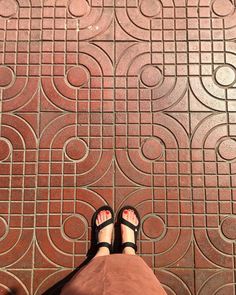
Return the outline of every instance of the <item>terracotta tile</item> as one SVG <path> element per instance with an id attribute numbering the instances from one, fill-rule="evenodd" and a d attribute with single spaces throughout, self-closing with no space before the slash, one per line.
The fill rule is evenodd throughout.
<path id="1" fill-rule="evenodd" d="M 212 294 L 217 289 L 219 294 L 230 293 L 234 294 L 233 286 L 234 282 L 233 275 L 233 271 L 229 270 L 222 271 L 222 272 L 218 270 L 205 270 L 201 269 L 196 271 L 197 278 L 196 281 L 196 289 L 199 293 L 200 294 Z"/>
<path id="2" fill-rule="evenodd" d="M 16 292 L 21 295 L 24 295 L 30 292 L 31 278 L 31 273 L 32 272 L 23 270 L 19 271 L 13 270 L 15 271 L 1 271 L 0 275 L 1 281 L 1 292 L 3 292 L 7 294 L 7 292 Z"/>
<path id="3" fill-rule="evenodd" d="M 174 292 L 177 294 L 192 294 L 189 292 L 193 292 L 194 295 L 194 274 L 192 270 L 186 269 L 185 270 L 177 269 L 174 268 L 169 271 L 165 269 L 161 270 L 155 269 L 155 273 L 157 277 L 163 285 L 165 290 L 166 290 L 167 294 L 170 294 Z M 171 277 L 171 280 L 167 280 L 170 279 Z"/>
<path id="4" fill-rule="evenodd" d="M 50 0 L 45 2 L 36 0 L 29 4 L 9 0 L 11 5 L 5 5 L 6 0 L 1 0 L 0 5 L 0 222 L 1 263 L 4 268 L 0 275 L 3 292 L 14 285 L 19 294 L 41 294 L 84 259 L 89 243 L 91 218 L 96 208 L 108 203 L 117 211 L 125 204 L 134 205 L 140 212 L 142 223 L 138 246 L 143 259 L 153 268 L 163 284 L 168 294 L 235 294 L 233 287 L 235 224 L 236 205 L 235 178 L 236 169 L 235 86 L 236 81 L 234 40 L 235 36 L 235 8 L 232 1 L 216 0 L 208 3 L 189 1 L 188 5 L 182 0 L 160 5 L 158 1 L 117 1 L 91 1 L 78 9 L 75 0 L 56 3 Z M 36 245 L 31 243 L 36 232 Z"/>
<path id="5" fill-rule="evenodd" d="M 36 295 L 42 294 L 48 290 L 51 287 L 55 285 L 55 282 L 58 282 L 68 275 L 72 270 L 60 270 L 59 272 L 54 270 L 40 270 L 36 269 L 35 271 L 34 269 L 34 279 L 33 283 L 34 289 L 33 294 L 38 294 Z"/>

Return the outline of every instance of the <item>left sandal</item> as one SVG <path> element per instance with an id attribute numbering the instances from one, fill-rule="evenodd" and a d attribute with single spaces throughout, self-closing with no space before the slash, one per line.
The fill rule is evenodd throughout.
<path id="1" fill-rule="evenodd" d="M 95 230 L 95 235 L 96 245 L 97 249 L 101 247 L 107 247 L 111 253 L 112 248 L 112 244 L 111 244 L 107 242 L 98 242 L 98 235 L 101 229 L 102 229 L 106 226 L 110 224 L 114 223 L 114 214 L 113 209 L 109 206 L 105 205 L 107 206 L 103 206 L 98 209 L 93 216 L 92 221 L 92 226 Z M 112 216 L 111 218 L 102 223 L 98 226 L 96 224 L 96 220 L 99 213 L 104 210 L 106 210 L 110 212 Z"/>

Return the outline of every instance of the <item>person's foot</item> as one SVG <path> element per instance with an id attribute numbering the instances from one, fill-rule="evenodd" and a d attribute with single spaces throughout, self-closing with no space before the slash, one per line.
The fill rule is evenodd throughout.
<path id="1" fill-rule="evenodd" d="M 98 242 L 106 242 L 111 244 L 112 239 L 112 235 L 114 224 L 109 224 L 100 230 L 98 234 Z M 110 211 L 108 210 L 103 210 L 99 212 L 96 219 L 96 225 L 98 226 L 108 220 L 112 218 L 112 215 Z M 100 256 L 109 255 L 110 253 L 109 249 L 106 247 L 100 247 L 96 255 L 96 256 Z"/>
<path id="2" fill-rule="evenodd" d="M 129 242 L 135 243 L 135 234 L 133 230 L 127 226 L 123 224 L 121 224 L 121 231 L 122 239 L 122 243 Z M 138 225 L 139 221 L 135 213 L 132 209 L 127 209 L 123 211 L 122 216 L 123 218 L 136 226 Z M 125 254 L 135 255 L 135 251 L 133 248 L 129 247 L 125 247 L 123 251 L 124 255 Z"/>

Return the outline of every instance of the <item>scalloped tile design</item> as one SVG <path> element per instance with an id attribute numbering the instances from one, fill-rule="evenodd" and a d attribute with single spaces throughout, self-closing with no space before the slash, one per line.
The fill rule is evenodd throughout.
<path id="1" fill-rule="evenodd" d="M 235 295 L 236 211 L 236 14 L 234 1 L 226 0 L 203 1 L 191 0 L 128 0 L 70 0 L 0 0 L 0 287 L 0 292 L 15 292 L 19 295 L 33 294 L 40 295 L 82 262 L 89 247 L 91 218 L 96 209 L 105 204 L 111 205 L 116 213 L 123 205 L 130 204 L 139 209 L 142 219 L 142 228 L 138 244 L 140 254 L 153 269 L 169 294 L 198 295 L 226 294 Z"/>

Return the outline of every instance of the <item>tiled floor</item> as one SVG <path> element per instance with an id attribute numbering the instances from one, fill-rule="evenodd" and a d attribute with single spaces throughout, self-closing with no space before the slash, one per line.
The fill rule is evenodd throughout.
<path id="1" fill-rule="evenodd" d="M 82 262 L 89 247 L 91 216 L 100 205 L 110 204 L 116 211 L 125 204 L 132 204 L 139 210 L 142 217 L 142 229 L 139 242 L 139 252 L 156 273 L 168 294 L 235 295 L 236 245 L 236 21 L 235 4 L 233 0 L 70 0 L 0 0 L 0 209 L 0 294 L 41 294 Z"/>

